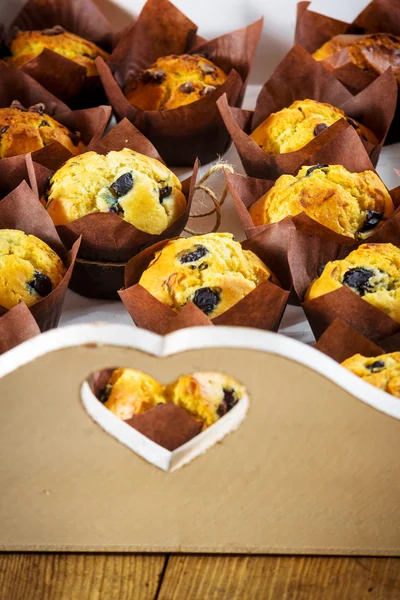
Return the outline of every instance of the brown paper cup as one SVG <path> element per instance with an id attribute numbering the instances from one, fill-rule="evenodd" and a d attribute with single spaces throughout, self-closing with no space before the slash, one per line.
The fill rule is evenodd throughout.
<path id="1" fill-rule="evenodd" d="M 250 137 L 251 132 L 273 113 L 291 105 L 294 101 L 308 98 L 331 104 L 343 110 L 350 117 L 358 121 L 374 132 L 379 142 L 376 146 L 367 141 L 361 141 L 375 166 L 393 118 L 397 101 L 397 85 L 394 75 L 390 70 L 372 82 L 370 86 L 355 96 L 320 64 L 316 61 L 300 46 L 296 44 L 281 62 L 271 77 L 264 85 L 259 95 L 254 112 L 229 107 L 227 97 L 222 97 L 217 101 L 221 115 L 236 147 L 247 174 L 252 176 L 273 179 L 284 173 L 292 173 L 308 160 L 343 130 L 345 123 L 338 123 L 328 128 L 305 146 L 297 151 L 276 155 L 266 154 Z M 327 155 L 327 162 L 333 164 Z"/>
<path id="2" fill-rule="evenodd" d="M 280 272 L 282 288 L 268 281 L 263 282 L 241 300 L 216 318 L 210 319 L 190 301 L 178 312 L 160 302 L 138 283 L 143 272 L 153 259 L 155 252 L 163 248 L 167 241 L 162 241 L 144 250 L 128 262 L 125 272 L 125 289 L 118 292 L 121 298 L 136 325 L 163 335 L 179 329 L 192 326 L 215 325 L 244 326 L 277 331 L 289 297 L 291 283 L 289 271 L 285 263 L 281 265 L 278 257 L 269 255 L 273 242 L 266 231 L 242 243 L 243 248 L 252 251 L 266 263 L 274 273 Z"/>
<path id="3" fill-rule="evenodd" d="M 103 134 L 111 115 L 111 106 L 101 106 L 89 109 L 73 111 L 66 105 L 54 96 L 28 75 L 22 71 L 13 69 L 0 60 L 0 108 L 9 107 L 14 100 L 18 100 L 23 106 L 27 108 L 38 103 L 44 104 L 44 112 L 58 121 L 65 126 L 72 132 L 80 132 L 82 141 L 85 145 L 99 140 Z M 73 155 L 63 146 L 56 141 L 31 154 L 34 161 L 43 165 L 50 169 L 57 169 Z M 23 168 L 24 158 L 20 156 L 2 159 L 0 163 L 5 172 L 10 171 L 14 172 L 19 168 Z"/>
<path id="4" fill-rule="evenodd" d="M 352 23 L 343 22 L 308 10 L 309 2 L 300 2 L 298 5 L 295 38 L 295 42 L 303 46 L 308 52 L 313 53 L 327 41 L 336 35 L 345 34 L 356 34 L 387 33 L 400 36 L 400 13 L 397 0 L 373 0 L 356 18 Z M 347 49 L 335 54 L 321 62 L 343 84 L 354 94 L 364 90 L 377 77 L 372 73 L 364 71 L 348 60 Z M 400 140 L 400 100 L 398 103 L 394 119 L 387 136 L 386 143 L 392 143 Z"/>
<path id="5" fill-rule="evenodd" d="M 64 27 L 68 31 L 93 42 L 106 51 L 111 51 L 115 42 L 118 38 L 112 31 L 112 27 L 104 15 L 91 0 L 76 0 L 69 2 L 60 2 L 56 0 L 28 0 L 14 21 L 6 34 L 6 40 L 10 39 L 16 28 L 23 30 L 39 30 L 51 28 L 57 25 Z M 38 56 L 18 69 L 27 73 L 56 96 L 76 108 L 81 108 L 103 104 L 104 98 L 98 76 L 94 77 L 86 77 L 86 72 L 84 68 L 70 60 L 46 49 Z"/>
<path id="6" fill-rule="evenodd" d="M 314 347 L 335 360 L 340 363 L 358 353 L 368 357 L 378 356 L 384 352 L 382 348 L 374 343 L 352 328 L 346 323 L 337 317 L 321 336 Z"/>
<path id="7" fill-rule="evenodd" d="M 187 199 L 187 209 L 165 231 L 158 235 L 154 235 L 143 232 L 113 213 L 100 213 L 90 214 L 70 223 L 56 228 L 64 244 L 69 247 L 82 235 L 82 240 L 79 253 L 70 286 L 76 292 L 89 297 L 109 299 L 118 299 L 117 291 L 124 286 L 124 270 L 126 262 L 144 247 L 180 234 L 188 221 L 198 169 L 198 163 L 196 160 L 192 176 L 183 183 L 183 191 Z M 106 155 L 110 150 L 132 149 L 163 162 L 153 145 L 127 120 L 123 120 L 99 142 L 91 143 L 87 149 Z M 51 172 L 35 167 L 36 183 L 40 194 L 44 193 Z"/>
<path id="8" fill-rule="evenodd" d="M 197 156 L 203 162 L 209 162 L 227 149 L 229 137 L 215 102 L 225 93 L 231 106 L 240 106 L 243 97 L 249 73 L 263 25 L 262 19 L 244 28 L 207 42 L 195 36 L 197 27 L 167 0 L 148 0 L 135 26 L 130 33 L 116 48 L 107 65 L 99 58 L 96 63 L 106 94 L 118 118 L 127 118 L 152 141 L 168 165 L 179 166 L 191 166 Z M 130 104 L 122 91 L 141 69 L 150 65 L 160 56 L 187 53 L 202 53 L 228 74 L 226 82 L 201 100 L 172 110 L 158 111 L 144 111 Z"/>
<path id="9" fill-rule="evenodd" d="M 4 314 L 0 318 L 0 354 L 2 354 L 25 341 L 40 334 L 40 330 L 38 325 L 28 307 L 22 302 L 15 307 Z"/>
<path id="10" fill-rule="evenodd" d="M 62 259 L 67 270 L 61 282 L 49 295 L 30 307 L 30 311 L 42 331 L 50 329 L 57 326 L 59 321 L 65 296 L 71 276 L 81 240 L 76 240 L 69 252 L 63 244 L 59 237 L 51 219 L 39 201 L 36 194 L 31 190 L 24 180 L 16 189 L 0 202 L 0 229 L 18 229 L 36 236 L 49 245 Z M 0 306 L 0 315 L 8 312 L 6 308 Z"/>

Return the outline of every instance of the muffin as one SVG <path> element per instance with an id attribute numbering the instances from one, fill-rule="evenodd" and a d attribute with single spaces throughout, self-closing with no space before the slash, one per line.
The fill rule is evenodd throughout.
<path id="1" fill-rule="evenodd" d="M 0 306 L 10 309 L 22 301 L 29 307 L 48 295 L 59 285 L 66 271 L 62 261 L 56 253 L 45 243 L 33 235 L 28 235 L 21 231 L 10 229 L 1 229 L 0 234 Z"/>
<path id="2" fill-rule="evenodd" d="M 344 285 L 348 287 L 366 301 L 384 312 L 397 322 L 400 322 L 400 249 L 389 243 L 383 244 L 363 244 L 349 254 L 345 259 L 329 262 L 325 265 L 321 274 L 311 285 L 306 293 L 305 300 L 311 300 L 337 289 Z"/>
<path id="3" fill-rule="evenodd" d="M 210 426 L 232 409 L 243 397 L 245 393 L 244 387 L 231 377 L 220 373 L 212 372 L 203 372 L 183 376 L 166 388 L 165 393 L 167 400 L 186 410 L 191 415 L 196 419 L 202 421 L 205 427 Z"/>
<path id="4" fill-rule="evenodd" d="M 398 82 L 400 83 L 400 37 L 384 33 L 377 33 L 368 35 L 354 35 L 346 34 L 335 36 L 320 47 L 312 56 L 317 60 L 323 60 L 347 47 L 349 60 L 360 68 L 376 75 L 382 75 L 390 66 Z"/>
<path id="5" fill-rule="evenodd" d="M 120 368 L 114 370 L 107 384 L 99 395 L 100 401 L 119 418 L 126 421 L 151 409 L 161 404 L 170 403 L 174 404 L 202 423 L 203 427 L 208 427 L 231 410 L 236 403 L 244 397 L 245 388 L 230 376 L 214 372 L 196 373 L 181 376 L 173 383 L 165 387 L 143 372 L 128 368 Z"/>
<path id="6" fill-rule="evenodd" d="M 156 252 L 154 259 L 143 273 L 139 281 L 140 285 L 161 302 L 177 311 L 190 300 L 210 318 L 216 317 L 230 308 L 264 281 L 278 282 L 266 265 L 251 251 L 243 250 L 240 244 L 229 233 L 211 233 L 186 239 L 180 238 L 168 242 L 161 251 Z"/>
<path id="7" fill-rule="evenodd" d="M 160 58 L 149 68 L 141 71 L 138 77 L 125 88 L 125 95 L 131 104 L 143 110 L 168 110 L 192 103 L 202 98 L 224 83 L 227 75 L 218 67 L 201 55 L 185 55 L 172 55 Z"/>
<path id="8" fill-rule="evenodd" d="M 360 354 L 357 354 L 347 359 L 341 363 L 344 367 L 374 386 L 396 397 L 400 398 L 400 351 L 373 357 L 365 357 Z"/>
<path id="9" fill-rule="evenodd" d="M 164 164 L 157 160 L 126 148 L 120 151 L 112 151 L 105 155 L 90 151 L 70 159 L 52 176 L 44 202 L 50 216 L 56 226 L 65 224 L 92 213 L 114 213 L 140 230 L 152 234 L 160 234 L 184 212 L 187 204 L 180 181 Z"/>
<path id="10" fill-rule="evenodd" d="M 316 165 L 311 167 L 303 166 L 296 176 L 283 175 L 277 179 L 274 186 L 251 207 L 249 211 L 255 226 L 281 221 L 284 218 L 304 212 L 311 218 L 328 228 L 339 234 L 356 239 L 365 239 L 375 231 L 378 225 L 384 222 L 395 210 L 390 194 L 378 176 L 373 172 L 368 170 L 360 173 L 351 173 L 340 165 Z"/>
<path id="11" fill-rule="evenodd" d="M 137 370 L 126 368 L 120 368 L 113 371 L 108 383 L 100 395 L 100 399 L 109 410 L 122 420 L 129 420 L 132 416 L 141 414 L 159 404 L 165 403 L 165 399 L 163 395 L 163 386 L 151 377 Z"/>
<path id="12" fill-rule="evenodd" d="M 0 108 L 0 159 L 34 152 L 56 141 L 66 148 L 71 154 L 75 155 L 83 151 L 84 146 L 80 140 L 80 134 L 71 132 L 65 127 L 43 112 L 45 108 L 43 104 L 38 104 L 27 109 L 22 106 L 18 101 L 14 101 L 9 108 Z"/>
<path id="13" fill-rule="evenodd" d="M 342 118 L 348 121 L 356 130 L 360 138 L 375 145 L 379 142 L 375 135 L 368 129 L 354 120 L 347 117 L 343 111 L 329 104 L 309 99 L 296 101 L 289 107 L 272 114 L 255 129 L 250 136 L 264 152 L 274 155 L 295 151 L 303 147 L 334 123 Z"/>
<path id="14" fill-rule="evenodd" d="M 51 29 L 47 29 L 40 31 L 18 31 L 11 42 L 10 47 L 11 57 L 7 57 L 7 62 L 15 67 L 19 67 L 30 61 L 39 55 L 44 49 L 48 49 L 72 61 L 85 68 L 87 76 L 93 76 L 98 75 L 97 69 L 94 61 L 100 55 L 105 61 L 108 57 L 108 54 L 93 43 L 67 31 L 60 26 L 56 26 Z"/>

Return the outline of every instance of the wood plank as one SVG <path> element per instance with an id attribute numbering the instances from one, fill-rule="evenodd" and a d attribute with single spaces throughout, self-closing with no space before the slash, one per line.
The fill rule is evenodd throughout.
<path id="1" fill-rule="evenodd" d="M 93 554 L 22 554 L 0 554 L 0 599 L 5 600 L 153 600 L 157 593 L 159 581 L 166 559 L 164 555 Z"/>
<path id="2" fill-rule="evenodd" d="M 400 559 L 384 558 L 307 557 L 213 556 L 175 556 L 170 556 L 157 600 L 220 600 L 225 597 L 231 600 L 400 600 Z"/>

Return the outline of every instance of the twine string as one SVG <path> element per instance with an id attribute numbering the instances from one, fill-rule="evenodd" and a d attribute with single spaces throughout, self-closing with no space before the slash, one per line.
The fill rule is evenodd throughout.
<path id="1" fill-rule="evenodd" d="M 200 232 L 187 227 L 183 230 L 191 235 L 200 235 L 206 233 L 213 233 L 218 231 L 221 225 L 222 213 L 221 209 L 226 199 L 228 192 L 228 186 L 226 182 L 220 197 L 209 187 L 204 183 L 217 172 L 225 172 L 234 173 L 234 169 L 231 164 L 220 161 L 211 167 L 200 179 L 197 183 L 194 189 L 194 196 L 199 191 L 201 191 L 207 195 L 211 200 L 214 206 L 211 210 L 206 210 L 205 212 L 195 213 L 190 213 L 188 218 L 198 219 L 204 218 L 215 214 L 215 225 L 210 231 Z M 204 202 L 200 203 L 204 205 Z"/>

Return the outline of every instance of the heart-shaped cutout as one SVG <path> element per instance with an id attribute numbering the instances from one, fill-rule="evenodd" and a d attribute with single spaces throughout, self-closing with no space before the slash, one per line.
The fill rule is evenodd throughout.
<path id="1" fill-rule="evenodd" d="M 163 385 L 141 371 L 127 369 L 104 369 L 90 376 L 82 385 L 81 394 L 83 404 L 89 416 L 107 432 L 147 461 L 165 471 L 174 471 L 203 453 L 216 443 L 221 441 L 227 434 L 237 429 L 247 413 L 249 400 L 245 387 L 228 375 L 214 372 L 195 373 L 184 375 L 169 385 Z"/>

